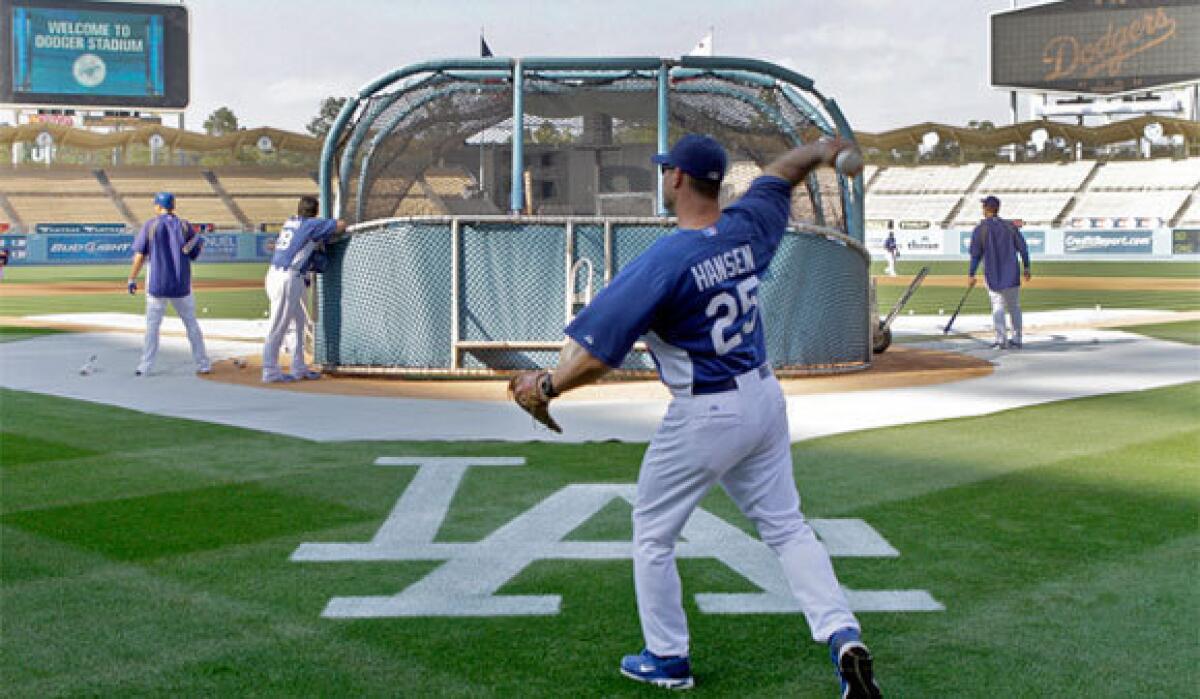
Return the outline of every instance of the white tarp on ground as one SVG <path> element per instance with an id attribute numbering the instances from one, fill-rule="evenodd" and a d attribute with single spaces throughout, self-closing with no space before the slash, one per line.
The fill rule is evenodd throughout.
<path id="1" fill-rule="evenodd" d="M 46 335 L 26 341 L 0 343 L 0 386 L 105 404 L 166 416 L 193 419 L 323 441 L 367 440 L 648 441 L 665 410 L 666 400 L 631 400 L 557 403 L 553 411 L 567 433 L 560 436 L 538 427 L 514 406 L 503 402 L 438 400 L 330 395 L 231 385 L 200 379 L 193 375 L 186 339 L 164 335 L 155 374 L 137 379 L 132 372 L 140 350 L 141 335 L 125 332 Z M 1040 403 L 1100 394 L 1153 388 L 1200 380 L 1200 349 L 1194 346 L 1150 339 L 1120 331 L 1074 329 L 1050 332 L 1027 332 L 1025 350 L 998 352 L 976 338 L 954 338 L 937 344 L 986 358 L 997 365 L 993 375 L 941 385 L 788 397 L 792 436 L 795 441 L 856 430 L 983 414 Z M 260 342 L 211 339 L 207 345 L 214 360 L 260 352 Z M 210 336 L 251 337 L 255 326 L 229 321 L 201 321 Z M 78 370 L 92 353 L 98 356 L 97 371 L 83 377 Z M 96 324 L 95 316 L 54 316 L 58 322 Z M 904 318 L 916 333 L 941 319 Z M 1049 327 L 1049 315 L 1028 314 L 1027 327 Z M 960 318 L 965 330 L 988 326 L 985 317 Z M 141 318 L 128 315 L 120 327 L 139 326 Z"/>

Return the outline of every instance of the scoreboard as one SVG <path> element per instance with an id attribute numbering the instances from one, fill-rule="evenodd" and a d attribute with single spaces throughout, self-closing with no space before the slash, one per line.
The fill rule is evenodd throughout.
<path id="1" fill-rule="evenodd" d="M 991 24 L 991 86 L 1036 91 L 1109 95 L 1200 81 L 1200 3 L 1196 0 L 1067 0 L 992 14 Z"/>
<path id="2" fill-rule="evenodd" d="M 72 2 L 68 0 L 0 0 L 0 35 L 9 49 L 0 55 L 0 103 L 35 106 L 125 107 L 155 109 L 183 109 L 189 102 L 189 19 L 186 7 L 174 5 L 96 2 Z"/>

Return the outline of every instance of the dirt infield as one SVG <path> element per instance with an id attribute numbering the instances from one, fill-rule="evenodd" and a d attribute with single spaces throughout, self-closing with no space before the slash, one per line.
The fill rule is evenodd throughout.
<path id="1" fill-rule="evenodd" d="M 114 279 L 112 283 L 95 281 L 79 282 L 0 283 L 0 297 L 59 296 L 110 294 L 125 294 L 124 279 Z M 217 279 L 215 280 L 193 280 L 193 291 L 226 291 L 256 289 L 262 290 L 263 281 Z M 143 282 L 139 282 L 139 286 L 143 286 Z"/>
<path id="2" fill-rule="evenodd" d="M 994 369 L 989 362 L 962 354 L 894 346 L 882 355 L 876 355 L 871 369 L 842 375 L 818 376 L 782 380 L 785 393 L 791 395 L 830 393 L 937 384 L 984 376 Z M 319 380 L 265 386 L 272 389 L 313 393 L 382 397 L 493 401 L 507 401 L 505 381 L 496 379 L 482 380 L 424 380 L 327 376 Z M 669 397 L 665 387 L 657 381 L 618 381 L 585 387 L 563 397 L 562 401 L 591 401 Z M 261 358 L 254 356 L 217 362 L 207 380 L 250 386 L 261 387 Z"/>
<path id="3" fill-rule="evenodd" d="M 1119 277 L 1039 277 L 1034 275 L 1031 281 L 1023 284 L 1025 289 L 1068 290 L 1159 291 L 1185 291 L 1200 292 L 1200 278 Z M 962 276 L 927 276 L 922 286 L 951 287 L 966 288 L 966 265 Z M 907 286 L 912 280 L 913 276 L 877 276 L 876 281 L 878 286 Z"/>

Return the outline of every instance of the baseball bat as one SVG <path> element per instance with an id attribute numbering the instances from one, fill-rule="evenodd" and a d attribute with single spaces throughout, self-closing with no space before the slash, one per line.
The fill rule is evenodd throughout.
<path id="1" fill-rule="evenodd" d="M 951 328 L 971 291 L 975 287 L 969 286 L 962 297 L 955 310 L 944 329 L 943 334 L 947 334 L 950 332 Z"/>

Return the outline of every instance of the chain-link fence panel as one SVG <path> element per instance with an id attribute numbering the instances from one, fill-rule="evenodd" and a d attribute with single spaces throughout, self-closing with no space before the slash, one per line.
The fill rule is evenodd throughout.
<path id="1" fill-rule="evenodd" d="M 541 219 L 475 221 L 438 219 L 429 221 L 390 222 L 363 228 L 333 247 L 330 270 L 321 277 L 316 359 L 330 371 L 438 375 L 490 375 L 527 368 L 555 366 L 566 323 L 606 282 L 660 238 L 675 231 L 672 225 L 645 221 Z M 769 355 L 781 375 L 848 371 L 867 367 L 870 358 L 870 326 L 867 289 L 868 259 L 860 245 L 833 231 L 800 230 L 786 235 L 759 292 Z M 650 356 L 639 348 L 620 367 L 629 375 L 648 376 L 655 369 Z"/>

